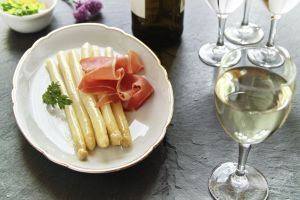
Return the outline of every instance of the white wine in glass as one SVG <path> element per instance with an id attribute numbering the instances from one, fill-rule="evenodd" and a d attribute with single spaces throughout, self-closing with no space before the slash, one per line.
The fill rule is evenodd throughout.
<path id="1" fill-rule="evenodd" d="M 260 68 L 243 66 L 225 72 L 218 80 L 215 87 L 215 99 L 218 118 L 226 133 L 232 137 L 236 142 L 244 144 L 253 144 L 260 143 L 280 127 L 285 120 L 290 110 L 293 91 L 293 89 L 290 85 L 286 85 L 286 80 L 276 73 Z"/>
<path id="2" fill-rule="evenodd" d="M 251 200 L 263 200 L 267 199 L 269 191 L 267 182 L 263 174 L 253 167 L 246 165 L 247 158 L 252 144 L 256 144 L 261 142 L 271 135 L 283 125 L 287 118 L 291 107 L 294 92 L 296 75 L 296 68 L 287 51 L 281 48 L 278 49 L 279 54 L 285 59 L 284 63 L 276 68 L 262 67 L 254 64 L 248 60 L 248 51 L 268 48 L 266 47 L 244 47 L 225 54 L 222 60 L 215 86 L 215 100 L 217 116 L 222 127 L 229 136 L 239 144 L 239 156 L 238 163 L 228 162 L 221 164 L 214 169 L 209 180 L 209 189 L 212 195 L 215 199 L 238 200 L 236 199 Z M 240 54 L 240 59 L 236 60 L 236 54 Z"/>
<path id="3" fill-rule="evenodd" d="M 282 15 L 288 12 L 294 8 L 300 1 L 300 0 L 263 0 L 264 4 L 268 9 L 271 14 L 271 24 L 269 36 L 266 46 L 267 48 L 265 49 L 251 50 L 248 52 L 248 56 L 252 63 L 253 63 L 257 65 L 265 67 L 277 67 L 283 64 L 285 60 L 284 59 L 280 54 L 278 50 L 278 46 L 277 48 L 274 43 L 277 27 L 278 22 Z"/>
<path id="4" fill-rule="evenodd" d="M 224 33 L 225 25 L 227 18 L 228 15 L 233 12 L 242 4 L 243 0 L 206 0 L 210 8 L 216 12 L 218 19 L 218 27 L 219 25 L 218 34 L 218 38 L 217 43 L 208 43 L 202 46 L 199 51 L 199 55 L 201 60 L 205 63 L 209 65 L 218 67 L 223 56 L 225 54 L 231 50 L 237 48 L 233 45 L 228 43 L 224 43 Z"/>

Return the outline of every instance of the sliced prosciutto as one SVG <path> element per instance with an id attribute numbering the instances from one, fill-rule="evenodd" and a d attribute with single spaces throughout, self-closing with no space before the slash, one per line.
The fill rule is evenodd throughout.
<path id="1" fill-rule="evenodd" d="M 144 65 L 142 61 L 136 52 L 132 51 L 129 51 L 128 54 L 129 55 L 119 56 L 116 58 L 116 62 L 114 67 L 117 69 L 122 68 L 124 69 L 126 73 L 135 74 L 143 70 L 144 69 Z M 85 72 L 89 72 L 95 69 L 100 67 L 104 68 L 108 66 L 108 65 L 112 65 L 112 63 L 115 58 L 103 56 L 98 56 L 100 57 L 95 57 L 85 58 L 80 61 L 82 68 Z"/>
<path id="2" fill-rule="evenodd" d="M 101 80 L 121 80 L 125 73 L 124 68 L 120 67 L 116 67 L 116 58 L 102 57 L 95 57 L 93 58 L 87 58 L 80 61 L 81 64 L 83 69 L 86 73 L 83 79 L 84 81 Z M 106 61 L 104 63 L 103 59 L 104 60 Z"/>
<path id="3" fill-rule="evenodd" d="M 106 80 L 90 80 L 82 79 L 81 84 L 80 82 L 79 88 L 80 90 L 86 93 L 93 93 L 95 94 L 101 92 L 116 93 L 116 89 L 117 83 L 116 81 Z"/>
<path id="4" fill-rule="evenodd" d="M 98 98 L 97 106 L 100 107 L 105 104 L 121 100 L 124 108 L 127 111 L 135 110 L 142 106 L 147 99 L 153 94 L 154 90 L 150 83 L 144 77 L 136 74 L 144 69 L 144 65 L 137 53 L 129 50 L 128 55 L 111 58 L 103 56 L 83 59 L 80 62 L 82 69 L 86 72 L 79 86 L 80 90 L 86 93 L 97 94 Z"/>
<path id="5" fill-rule="evenodd" d="M 98 98 L 97 107 L 100 107 L 106 104 L 111 103 L 115 103 L 119 101 L 120 100 L 118 94 L 116 93 L 101 93 L 97 95 Z"/>
<path id="6" fill-rule="evenodd" d="M 150 83 L 143 77 L 139 75 L 131 74 L 126 74 L 122 80 L 120 84 L 120 88 L 118 88 L 117 87 L 120 98 L 123 97 L 124 101 L 123 102 L 123 108 L 127 111 L 137 110 L 138 108 L 142 106 L 145 101 L 151 96 L 154 91 L 154 90 Z M 127 94 L 127 97 L 130 96 L 129 98 L 125 98 Z"/>
<path id="7" fill-rule="evenodd" d="M 118 58 L 116 63 L 116 67 L 123 67 L 126 73 L 133 74 L 137 73 L 143 70 L 144 69 L 144 65 L 142 61 L 136 52 L 132 51 L 130 51 L 127 53 L 129 54 Z"/>
<path id="8" fill-rule="evenodd" d="M 111 62 L 112 58 L 103 56 L 101 57 L 85 58 L 81 60 L 80 59 L 80 63 L 82 67 L 82 69 L 86 72 L 88 72 L 100 66 L 104 65 L 108 62 Z"/>

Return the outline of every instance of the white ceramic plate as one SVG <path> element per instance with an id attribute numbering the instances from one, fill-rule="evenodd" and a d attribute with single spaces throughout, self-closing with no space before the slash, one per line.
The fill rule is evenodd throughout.
<path id="1" fill-rule="evenodd" d="M 92 173 L 105 173 L 120 170 L 131 166 L 137 163 L 146 157 L 160 142 L 163 138 L 173 113 L 173 91 L 165 70 L 161 65 L 159 60 L 150 49 L 137 39 L 119 29 L 97 24 L 82 24 L 68 26 L 58 29 L 50 33 L 46 36 L 36 41 L 32 47 L 26 51 L 20 60 L 15 71 L 13 79 L 13 87 L 12 96 L 14 113 L 18 124 L 23 134 L 30 144 L 52 161 L 56 163 L 77 171 Z M 134 139 L 133 146 L 129 149 L 125 150 L 120 147 L 110 147 L 106 149 L 95 148 L 97 149 L 89 154 L 87 161 L 79 161 L 75 155 L 67 123 L 66 124 L 64 113 L 60 111 L 51 112 L 42 102 L 42 95 L 50 82 L 48 74 L 45 68 L 45 59 L 53 56 L 60 50 L 64 50 L 78 48 L 86 42 L 103 47 L 111 46 L 117 52 L 124 54 L 130 49 L 139 53 L 145 65 L 145 70 L 144 74 L 153 86 L 155 91 L 153 96 L 137 111 L 127 113 L 131 131 Z"/>

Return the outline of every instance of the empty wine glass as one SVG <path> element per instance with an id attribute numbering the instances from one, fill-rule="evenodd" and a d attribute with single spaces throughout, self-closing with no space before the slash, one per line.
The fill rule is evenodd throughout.
<path id="1" fill-rule="evenodd" d="M 235 200 L 239 199 L 248 200 L 263 200 L 267 198 L 269 189 L 267 182 L 263 174 L 253 167 L 246 165 L 247 158 L 252 144 L 256 144 L 261 142 L 273 134 L 279 128 L 283 125 L 290 111 L 295 87 L 296 67 L 286 50 L 278 47 L 278 53 L 285 59 L 284 63 L 276 68 L 267 68 L 252 64 L 248 59 L 247 54 L 249 50 L 264 50 L 268 47 L 242 47 L 244 48 L 234 50 L 224 55 L 221 64 L 215 86 L 215 100 L 217 116 L 225 132 L 234 140 L 239 144 L 239 154 L 238 163 L 229 162 L 221 164 L 214 169 L 209 180 L 209 189 L 212 195 L 216 199 L 225 200 Z M 237 63 L 236 54 L 240 54 L 241 56 Z"/>
<path id="2" fill-rule="evenodd" d="M 202 46 L 199 51 L 199 55 L 201 60 L 205 63 L 212 66 L 220 66 L 220 62 L 224 54 L 237 47 L 233 45 L 228 43 L 224 43 L 224 33 L 225 25 L 227 18 L 228 14 L 232 13 L 234 11 L 242 4 L 243 0 L 206 0 L 206 1 L 211 9 L 212 9 L 216 12 L 218 19 L 219 28 L 218 33 L 218 39 L 216 44 L 214 43 L 209 43 Z"/>
<path id="3" fill-rule="evenodd" d="M 252 1 L 253 0 L 245 0 L 244 3 L 244 13 L 242 23 L 235 26 L 229 27 L 225 29 L 225 35 L 228 40 L 233 43 L 241 45 L 245 45 L 254 44 L 259 42 L 263 39 L 264 35 L 264 33 L 262 29 L 257 25 L 252 23 L 249 23 L 249 14 Z"/>
<path id="4" fill-rule="evenodd" d="M 269 36 L 266 46 L 268 48 L 259 49 L 255 49 L 251 50 L 248 52 L 248 56 L 251 61 L 252 62 L 257 65 L 265 67 L 277 67 L 283 64 L 284 60 L 285 61 L 283 56 L 279 53 L 278 49 L 274 44 L 274 40 L 275 38 L 278 21 L 281 17 L 283 14 L 288 12 L 298 4 L 300 0 L 263 0 L 264 3 L 266 7 L 267 7 L 271 14 L 271 24 Z"/>

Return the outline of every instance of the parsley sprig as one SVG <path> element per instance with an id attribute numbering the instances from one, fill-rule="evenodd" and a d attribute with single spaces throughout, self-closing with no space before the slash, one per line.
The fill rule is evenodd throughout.
<path id="1" fill-rule="evenodd" d="M 60 109 L 64 109 L 66 105 L 70 105 L 72 104 L 72 100 L 66 95 L 63 95 L 60 89 L 60 86 L 58 82 L 56 83 L 52 81 L 50 85 L 48 86 L 47 90 L 42 96 L 43 102 L 48 105 L 50 105 L 54 108 L 56 104 L 57 104 Z"/>

